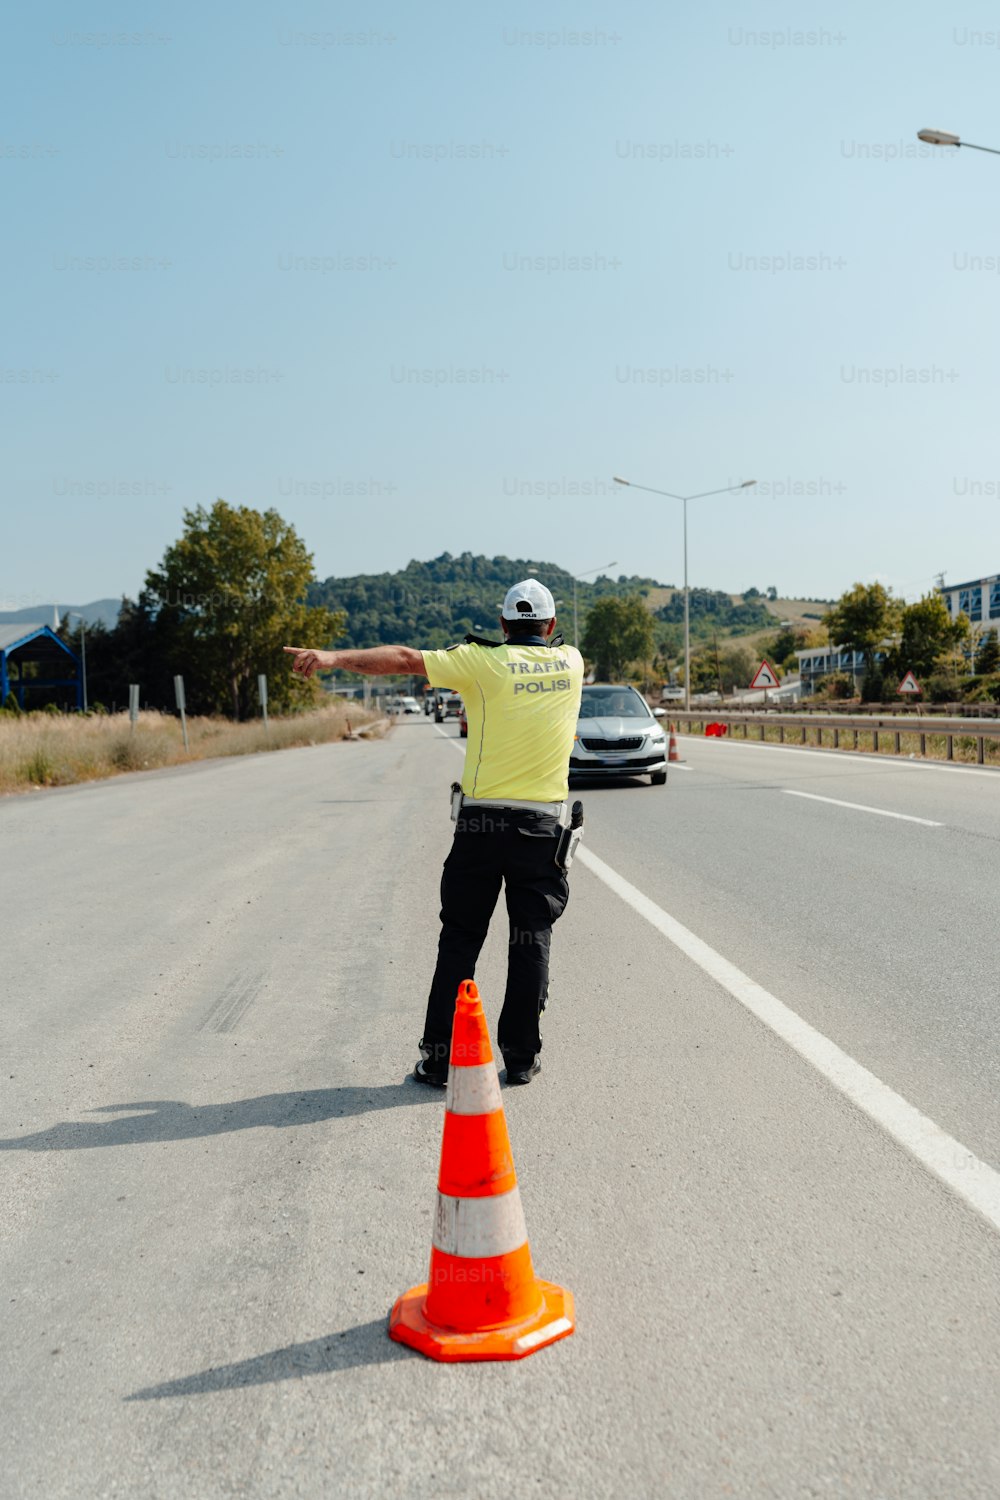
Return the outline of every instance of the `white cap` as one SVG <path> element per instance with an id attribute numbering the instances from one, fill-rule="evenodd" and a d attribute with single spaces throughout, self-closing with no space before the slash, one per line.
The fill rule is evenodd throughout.
<path id="1" fill-rule="evenodd" d="M 554 618 L 556 613 L 554 599 L 549 590 L 535 579 L 527 579 L 512 586 L 508 591 L 502 604 L 502 618 L 512 621 L 522 619 L 532 621 L 542 621 Z"/>

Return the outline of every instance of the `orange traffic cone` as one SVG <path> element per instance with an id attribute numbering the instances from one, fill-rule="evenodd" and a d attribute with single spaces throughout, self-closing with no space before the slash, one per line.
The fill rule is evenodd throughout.
<path id="1" fill-rule="evenodd" d="M 668 763 L 681 763 L 681 758 L 678 752 L 676 736 L 673 724 L 671 723 L 668 746 Z"/>
<path id="2" fill-rule="evenodd" d="M 462 981 L 457 996 L 428 1284 L 413 1287 L 397 1300 L 388 1320 L 390 1337 L 440 1361 L 502 1360 L 521 1358 L 573 1332 L 575 1324 L 572 1293 L 535 1277 L 486 1021 L 475 982 Z"/>

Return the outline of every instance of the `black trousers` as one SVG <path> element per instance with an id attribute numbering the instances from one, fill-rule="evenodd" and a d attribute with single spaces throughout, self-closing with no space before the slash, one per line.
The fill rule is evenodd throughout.
<path id="1" fill-rule="evenodd" d="M 569 892 L 566 874 L 553 862 L 560 829 L 556 817 L 529 811 L 466 807 L 459 812 L 452 848 L 446 860 L 441 879 L 441 930 L 436 968 L 428 1002 L 422 1045 L 432 1051 L 427 1067 L 446 1070 L 457 990 L 463 980 L 474 978 L 476 965 L 502 885 L 505 891 L 510 930 L 506 992 L 498 1026 L 498 1044 L 507 1064 L 528 1066 L 540 1049 L 539 1017 L 547 999 L 551 927 L 566 907 Z"/>

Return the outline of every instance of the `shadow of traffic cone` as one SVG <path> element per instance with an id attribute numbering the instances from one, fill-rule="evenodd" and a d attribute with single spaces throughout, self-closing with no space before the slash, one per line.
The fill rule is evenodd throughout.
<path id="1" fill-rule="evenodd" d="M 681 758 L 678 751 L 677 743 L 674 725 L 671 723 L 668 746 L 668 763 L 681 763 Z"/>
<path id="2" fill-rule="evenodd" d="M 389 1336 L 439 1361 L 507 1360 L 521 1358 L 573 1332 L 575 1326 L 573 1294 L 534 1275 L 496 1070 L 481 1002 L 474 981 L 462 981 L 457 995 L 428 1283 L 413 1287 L 397 1300 L 389 1317 Z"/>

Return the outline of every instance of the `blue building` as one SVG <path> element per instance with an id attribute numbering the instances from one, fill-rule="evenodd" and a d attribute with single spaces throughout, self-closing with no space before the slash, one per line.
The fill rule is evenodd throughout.
<path id="1" fill-rule="evenodd" d="M 22 711 L 43 707 L 52 701 L 60 706 L 71 704 L 80 709 L 83 705 L 83 685 L 79 658 L 47 624 L 22 622 L 14 624 L 0 624 L 0 704 L 13 692 Z"/>
<path id="2" fill-rule="evenodd" d="M 836 672 L 845 673 L 859 682 L 865 671 L 863 652 L 850 650 L 846 647 L 827 645 L 801 649 L 796 652 L 803 697 L 814 693 L 820 680 Z M 884 659 L 884 652 L 875 652 L 876 663 Z"/>
<path id="3" fill-rule="evenodd" d="M 978 580 L 951 585 L 940 585 L 938 591 L 944 599 L 952 620 L 960 613 L 965 613 L 977 634 L 985 627 L 1000 633 L 1000 574 Z"/>

